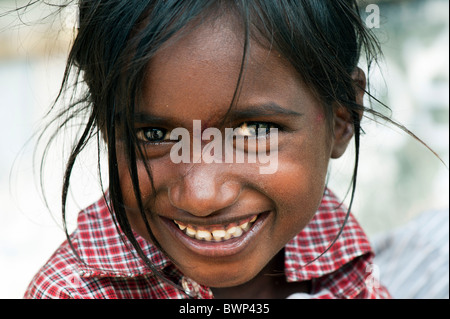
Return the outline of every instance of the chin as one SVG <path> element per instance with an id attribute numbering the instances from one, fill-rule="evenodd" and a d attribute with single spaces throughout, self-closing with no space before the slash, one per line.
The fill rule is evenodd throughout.
<path id="1" fill-rule="evenodd" d="M 185 272 L 186 276 L 194 280 L 198 283 L 212 288 L 225 288 L 238 286 L 244 284 L 249 281 L 253 279 L 259 272 L 259 270 L 249 271 L 249 267 L 241 264 L 238 268 L 233 270 L 231 266 L 223 266 L 218 269 L 213 269 L 209 266 L 210 271 L 206 273 L 198 268 L 191 272 Z"/>

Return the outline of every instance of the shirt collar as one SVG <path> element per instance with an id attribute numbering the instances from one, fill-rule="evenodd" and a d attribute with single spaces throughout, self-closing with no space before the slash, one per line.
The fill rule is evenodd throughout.
<path id="1" fill-rule="evenodd" d="M 125 235 L 115 223 L 108 204 L 109 200 L 109 194 L 107 193 L 104 197 L 81 212 L 78 217 L 77 224 L 77 228 L 72 237 L 77 248 L 77 252 L 81 260 L 78 266 L 80 274 L 85 277 L 96 277 L 100 276 L 117 277 L 126 277 L 143 276 L 151 274 L 152 272 L 139 255 Z M 135 232 L 134 234 L 143 252 L 150 259 L 155 269 L 160 270 L 167 266 L 170 262 L 155 246 L 149 243 Z"/>
<path id="2" fill-rule="evenodd" d="M 347 215 L 347 209 L 330 190 L 326 189 L 320 205 L 316 214 L 307 226 L 285 246 L 285 273 L 288 281 L 299 281 L 308 280 L 332 273 L 336 271 L 349 262 L 358 257 L 372 252 L 370 244 L 364 232 L 352 214 Z M 336 238 L 345 222 L 345 226 L 337 239 Z"/>

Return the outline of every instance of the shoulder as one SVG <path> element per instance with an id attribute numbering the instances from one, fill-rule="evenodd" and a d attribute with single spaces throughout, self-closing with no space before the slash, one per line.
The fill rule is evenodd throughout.
<path id="1" fill-rule="evenodd" d="M 324 289 L 330 293 L 334 298 L 351 298 L 378 299 L 391 297 L 386 288 L 382 286 L 379 280 L 379 270 L 376 264 L 374 264 L 374 252 L 367 236 L 357 220 L 329 189 L 324 197 L 315 220 L 311 225 L 313 229 L 330 234 L 327 238 L 321 238 L 325 241 L 332 244 L 326 248 L 330 249 L 319 260 L 319 264 L 331 271 L 316 279 L 318 289 Z M 324 226 L 331 222 L 331 226 Z"/>
<path id="2" fill-rule="evenodd" d="M 63 242 L 31 281 L 24 295 L 25 299 L 101 299 L 138 298 L 150 298 L 164 294 L 165 287 L 152 273 L 145 264 L 124 240 L 116 227 L 105 197 L 80 212 L 78 216 L 77 227 L 67 240 Z M 160 253 L 153 246 L 145 245 L 142 240 L 142 250 L 160 267 L 164 267 L 169 264 L 169 260 L 162 259 Z"/>
<path id="3" fill-rule="evenodd" d="M 326 189 L 321 203 L 315 216 L 305 228 L 285 246 L 287 255 L 286 268 L 287 277 L 289 281 L 311 280 L 313 284 L 313 298 L 386 298 L 390 296 L 375 277 L 377 269 L 373 262 L 374 254 L 368 238 L 356 219 L 342 203 L 330 190 Z"/>
<path id="4" fill-rule="evenodd" d="M 83 263 L 79 256 L 82 255 L 80 244 L 83 240 L 89 240 L 84 233 L 83 228 L 90 228 L 92 223 L 101 220 L 104 212 L 104 199 L 94 203 L 81 211 L 78 216 L 77 227 L 67 240 L 62 243 L 42 267 L 38 271 L 32 279 L 25 292 L 24 298 L 29 299 L 54 299 L 77 298 L 86 298 L 86 296 L 81 296 L 80 291 L 80 287 L 83 280 L 79 274 L 79 270 Z"/>
<path id="5" fill-rule="evenodd" d="M 305 280 L 321 277 L 339 270 L 340 268 L 350 264 L 361 256 L 370 256 L 373 252 L 369 241 L 366 235 L 354 217 L 338 199 L 327 189 L 316 214 L 307 226 L 285 246 L 288 259 L 288 265 L 291 265 L 292 270 L 290 280 L 294 281 Z"/>
<path id="6" fill-rule="evenodd" d="M 389 299 L 391 296 L 387 289 L 381 283 L 379 279 L 379 271 L 376 264 L 373 263 L 373 254 L 368 253 L 352 260 L 335 271 L 315 280 L 315 288 L 316 292 L 320 297 L 321 291 L 326 291 L 327 297 L 322 296 L 321 298 L 357 299 Z"/>
<path id="7" fill-rule="evenodd" d="M 74 298 L 75 288 L 77 277 L 76 273 L 77 263 L 77 259 L 68 242 L 66 240 L 55 252 L 49 259 L 43 267 L 39 270 L 30 283 L 25 293 L 24 298 L 29 299 L 49 299 Z"/>
<path id="8" fill-rule="evenodd" d="M 335 271 L 320 277 L 312 279 L 312 288 L 310 293 L 296 293 L 288 297 L 290 299 L 388 299 L 392 298 L 388 290 L 380 283 L 379 278 L 378 270 L 372 262 L 372 256 L 369 254 L 355 258 Z"/>

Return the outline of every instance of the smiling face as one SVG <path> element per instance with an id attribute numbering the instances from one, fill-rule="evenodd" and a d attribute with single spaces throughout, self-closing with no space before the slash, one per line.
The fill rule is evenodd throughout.
<path id="1" fill-rule="evenodd" d="M 322 198 L 329 159 L 348 144 L 349 137 L 336 139 L 330 132 L 321 104 L 304 84 L 293 68 L 276 52 L 271 52 L 252 41 L 241 93 L 236 104 L 229 110 L 239 75 L 243 52 L 242 31 L 225 17 L 212 22 L 205 22 L 182 37 L 165 45 L 150 62 L 143 87 L 143 94 L 135 125 L 137 136 L 147 156 L 137 162 L 141 191 L 151 229 L 158 242 L 184 274 L 202 284 L 212 287 L 227 287 L 242 284 L 255 277 L 286 243 L 303 229 L 313 216 Z M 169 152 L 176 142 L 166 139 L 171 130 L 179 127 L 186 128 L 192 134 L 193 120 L 200 120 L 204 129 L 210 127 L 221 128 L 226 114 L 226 127 L 240 128 L 249 133 L 248 127 L 278 127 L 278 169 L 272 174 L 260 174 L 260 163 L 173 163 Z M 140 215 L 134 194 L 125 155 L 119 152 L 118 162 L 122 189 L 128 217 L 134 230 L 145 238 L 150 239 Z M 153 189 L 144 164 L 150 167 L 154 184 Z"/>

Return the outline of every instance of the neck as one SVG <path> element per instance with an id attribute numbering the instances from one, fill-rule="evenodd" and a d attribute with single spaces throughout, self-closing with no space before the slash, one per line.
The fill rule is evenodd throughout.
<path id="1" fill-rule="evenodd" d="M 284 271 L 284 250 L 281 250 L 263 269 L 258 275 L 249 281 L 239 286 L 223 288 L 212 288 L 212 291 L 215 297 L 219 299 L 277 299 L 284 298 L 296 292 L 305 292 L 309 291 L 309 282 L 291 283 L 286 282 Z"/>

